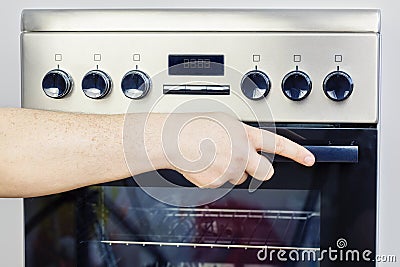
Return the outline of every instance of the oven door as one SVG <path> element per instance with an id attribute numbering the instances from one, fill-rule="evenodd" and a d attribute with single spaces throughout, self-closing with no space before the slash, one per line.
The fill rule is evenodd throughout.
<path id="1" fill-rule="evenodd" d="M 91 266 L 223 267 L 316 266 L 374 266 L 376 221 L 377 163 L 377 132 L 375 128 L 293 128 L 284 127 L 276 129 L 278 133 L 309 147 L 315 153 L 317 161 L 314 167 L 308 168 L 282 158 L 275 158 L 275 175 L 270 181 L 264 182 L 256 191 L 249 191 L 250 180 L 226 193 L 225 188 L 215 189 L 200 189 L 191 185 L 178 173 L 166 170 L 159 171 L 165 178 L 186 187 L 178 188 L 149 186 L 143 190 L 132 178 L 117 182 L 89 187 L 53 196 L 25 199 L 26 247 L 26 266 Z M 175 206 L 158 200 L 146 193 L 150 189 L 179 203 L 186 203 L 188 198 L 200 204 L 191 207 Z M 160 178 L 153 172 L 139 177 L 149 182 Z M 219 193 L 220 197 L 206 204 L 204 200 Z"/>

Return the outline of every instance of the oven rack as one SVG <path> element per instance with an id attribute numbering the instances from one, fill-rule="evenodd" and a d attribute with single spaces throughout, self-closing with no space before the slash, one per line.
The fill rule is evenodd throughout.
<path id="1" fill-rule="evenodd" d="M 148 208 L 130 207 L 126 223 L 130 225 L 136 225 L 135 234 L 129 233 L 114 234 L 101 242 L 111 244 L 171 246 L 184 247 L 237 248 L 267 248 L 319 250 L 319 225 L 320 213 L 315 211 L 271 210 L 239 209 L 205 208 Z M 309 227 L 313 227 L 311 232 Z"/>
<path id="2" fill-rule="evenodd" d="M 261 246 L 253 245 L 235 245 L 213 244 L 208 244 L 186 243 L 179 243 L 157 242 L 151 242 L 129 241 L 107 240 L 102 240 L 101 243 L 111 245 L 109 246 L 116 245 L 127 245 L 125 246 L 134 245 L 139 245 L 144 247 L 147 246 L 157 246 L 161 247 L 166 246 L 170 246 L 179 248 L 180 247 L 186 247 L 199 248 L 203 247 L 208 248 L 223 248 L 230 249 L 239 248 L 247 250 L 248 249 L 259 249 L 263 250 L 267 249 L 268 250 L 272 249 L 277 250 L 289 250 L 312 251 L 320 251 L 320 247 L 305 247 L 275 246 L 271 246 L 265 245 Z"/>

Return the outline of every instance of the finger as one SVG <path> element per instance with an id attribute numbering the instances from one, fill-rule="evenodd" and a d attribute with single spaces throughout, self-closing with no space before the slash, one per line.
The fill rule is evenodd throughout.
<path id="1" fill-rule="evenodd" d="M 315 162 L 315 158 L 312 153 L 302 146 L 284 137 L 265 130 L 260 129 L 252 127 L 248 127 L 249 136 L 253 144 L 258 151 L 263 151 L 269 153 L 274 153 L 291 159 L 297 162 L 306 166 L 312 166 Z"/>
<path id="2" fill-rule="evenodd" d="M 279 135 L 275 135 L 275 154 L 276 154 L 292 159 L 297 162 L 306 166 L 312 166 L 315 162 L 315 158 L 313 154 L 305 148 L 302 146 L 284 137 Z"/>
<path id="3" fill-rule="evenodd" d="M 246 170 L 247 173 L 258 180 L 262 181 L 269 180 L 272 176 L 274 174 L 274 170 L 272 165 L 267 158 L 255 152 L 250 155 L 250 156 Z"/>
<path id="4" fill-rule="evenodd" d="M 247 180 L 248 176 L 247 172 L 246 174 L 245 172 L 241 177 L 240 179 L 233 179 L 229 180 L 230 183 L 234 185 L 239 185 L 243 183 Z"/>

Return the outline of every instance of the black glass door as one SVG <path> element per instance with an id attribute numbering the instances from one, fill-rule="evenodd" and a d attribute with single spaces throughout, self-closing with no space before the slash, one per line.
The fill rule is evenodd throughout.
<path id="1" fill-rule="evenodd" d="M 302 144 L 323 148 L 336 147 L 357 148 L 357 158 L 338 155 L 325 157 L 311 169 L 292 162 L 278 160 L 274 163 L 275 174 L 272 180 L 264 183 L 255 192 L 248 192 L 249 181 L 212 202 L 191 207 L 172 206 L 159 201 L 145 193 L 132 178 L 113 183 L 89 187 L 54 196 L 25 200 L 26 240 L 26 266 L 141 266 L 240 267 L 301 266 L 374 266 L 374 262 L 366 259 L 373 259 L 375 252 L 376 212 L 376 128 L 355 129 L 329 129 L 279 128 L 278 132 Z M 184 189 L 164 187 L 157 188 L 159 193 L 183 202 L 187 198 L 200 199 L 224 189 L 199 189 L 191 185 L 178 173 L 161 169 L 160 174 L 178 184 L 188 186 Z M 153 187 L 158 176 L 149 173 L 143 176 Z"/>

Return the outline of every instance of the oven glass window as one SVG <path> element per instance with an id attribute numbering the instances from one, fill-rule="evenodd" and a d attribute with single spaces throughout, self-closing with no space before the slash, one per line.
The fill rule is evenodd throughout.
<path id="1" fill-rule="evenodd" d="M 186 208 L 171 206 L 160 202 L 147 195 L 141 188 L 135 187 L 90 187 L 87 193 L 87 201 L 80 211 L 80 218 L 97 218 L 88 222 L 80 231 L 79 249 L 86 259 L 80 259 L 88 266 L 122 266 L 221 267 L 312 266 L 319 264 L 307 255 L 314 253 L 317 258 L 320 245 L 320 192 L 311 190 L 260 189 L 252 193 L 244 189 L 235 189 L 218 200 L 206 205 Z M 174 198 L 195 198 L 212 191 L 206 189 L 190 188 L 181 189 L 159 188 Z M 279 252 L 281 249 L 286 251 L 286 261 L 282 261 L 282 251 L 280 259 L 271 251 Z M 293 252 L 290 258 L 288 252 L 297 251 L 298 262 Z M 302 259 L 302 251 L 308 256 Z M 292 258 L 297 261 L 289 264 Z M 216 189 L 210 189 L 215 193 Z"/>

